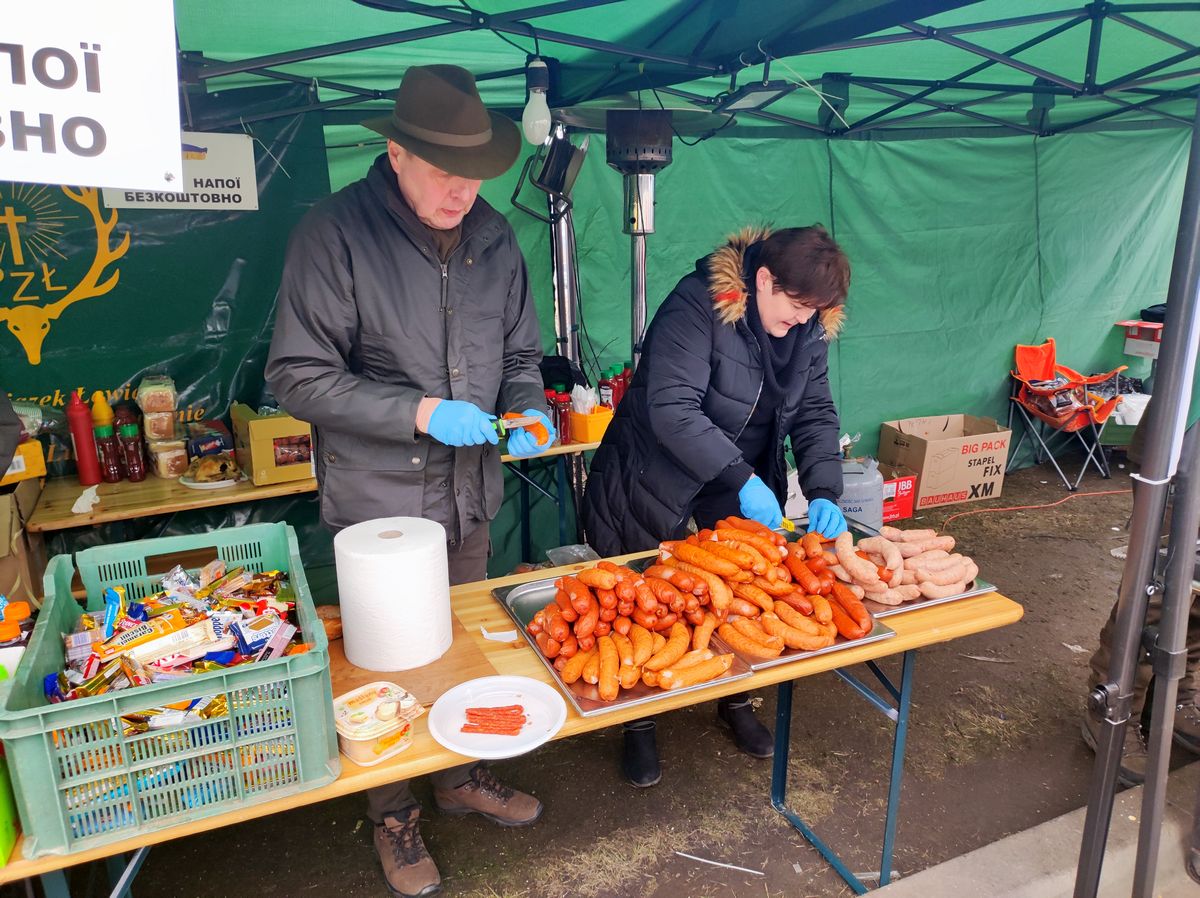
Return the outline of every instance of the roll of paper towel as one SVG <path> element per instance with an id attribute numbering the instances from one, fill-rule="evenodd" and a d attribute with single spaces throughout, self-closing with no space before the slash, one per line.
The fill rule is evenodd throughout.
<path id="1" fill-rule="evenodd" d="M 341 530 L 334 538 L 335 561 L 339 588 L 345 655 L 352 665 L 374 671 L 399 671 L 422 666 L 438 659 L 452 645 L 451 618 L 445 530 L 441 524 L 423 518 L 397 517 L 366 521 Z"/>

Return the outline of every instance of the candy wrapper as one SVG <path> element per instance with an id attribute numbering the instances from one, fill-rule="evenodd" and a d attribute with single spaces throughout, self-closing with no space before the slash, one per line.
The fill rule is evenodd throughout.
<path id="1" fill-rule="evenodd" d="M 44 692 L 48 702 L 58 702 L 161 682 L 173 682 L 243 664 L 273 659 L 307 650 L 297 627 L 287 620 L 294 607 L 294 597 L 285 572 L 275 570 L 256 573 L 239 566 L 229 570 L 221 559 L 213 559 L 193 573 L 178 565 L 160 579 L 161 591 L 129 603 L 123 586 L 106 589 L 104 609 L 81 614 L 75 632 L 63 634 L 65 670 L 44 678 Z M 168 708 L 160 713 L 126 716 L 126 732 L 133 735 L 169 726 L 184 725 L 208 718 L 186 706 Z M 227 699 L 217 695 L 207 716 L 228 712 Z"/>

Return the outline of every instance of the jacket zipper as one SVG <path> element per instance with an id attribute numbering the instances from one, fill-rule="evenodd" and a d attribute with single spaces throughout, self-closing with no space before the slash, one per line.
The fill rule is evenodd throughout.
<path id="1" fill-rule="evenodd" d="M 762 390 L 765 383 L 765 372 L 763 377 L 760 381 L 754 402 L 748 415 L 734 439 L 735 444 L 752 418 L 761 397 Z M 688 506 L 703 487 L 703 483 L 700 488 L 693 492 L 687 501 Z M 682 516 L 676 523 L 674 530 L 683 524 L 684 519 Z M 754 352 L 758 352 L 756 347 Z"/>
<path id="2" fill-rule="evenodd" d="M 441 279 L 441 300 L 440 311 L 445 312 L 447 307 L 448 297 L 448 262 L 446 263 L 440 263 Z"/>

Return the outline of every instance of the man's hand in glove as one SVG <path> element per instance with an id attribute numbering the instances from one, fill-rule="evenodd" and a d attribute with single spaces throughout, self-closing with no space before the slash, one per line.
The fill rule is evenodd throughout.
<path id="1" fill-rule="evenodd" d="M 507 453 L 515 457 L 524 458 L 540 454 L 546 451 L 554 442 L 557 436 L 555 428 L 545 413 L 536 409 L 526 409 L 521 415 L 529 417 L 537 417 L 546 429 L 547 437 L 544 442 L 539 444 L 532 432 L 537 427 L 523 428 L 514 428 L 508 431 Z"/>
<path id="2" fill-rule="evenodd" d="M 426 427 L 421 428 L 421 415 L 418 411 L 418 427 L 443 444 L 457 447 L 499 443 L 494 425 L 495 416 L 486 414 L 471 402 L 444 399 L 436 401 Z"/>

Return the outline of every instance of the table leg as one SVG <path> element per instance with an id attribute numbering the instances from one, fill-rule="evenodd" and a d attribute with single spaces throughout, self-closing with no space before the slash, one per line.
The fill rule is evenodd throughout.
<path id="1" fill-rule="evenodd" d="M 568 499 L 571 494 L 568 483 L 567 470 L 567 456 L 560 455 L 556 457 L 556 480 L 557 503 L 559 535 L 559 545 L 566 545 L 576 541 L 571 539 L 568 530 Z"/>
<path id="2" fill-rule="evenodd" d="M 70 891 L 65 871 L 61 869 L 40 875 L 40 880 L 45 898 L 70 898 Z"/>
<path id="3" fill-rule="evenodd" d="M 853 675 L 841 669 L 833 671 L 895 724 L 895 728 L 879 877 L 880 886 L 891 882 L 894 847 L 912 690 L 912 677 L 916 653 L 914 649 L 902 654 L 901 682 L 898 689 L 875 663 L 868 661 L 868 666 L 894 701 L 894 705 Z M 784 682 L 778 686 L 775 753 L 773 763 L 771 803 L 818 851 L 857 896 L 864 894 L 869 890 L 862 880 L 847 868 L 839 856 L 795 813 L 786 805 L 786 787 L 790 734 L 793 682 Z"/>
<path id="4" fill-rule="evenodd" d="M 530 514 L 529 471 L 528 461 L 521 460 L 517 466 L 520 473 L 520 498 L 521 520 L 520 524 L 521 556 L 523 562 L 532 562 L 532 548 Z"/>
<path id="5" fill-rule="evenodd" d="M 915 663 L 916 651 L 907 651 L 902 657 L 902 668 L 900 690 L 897 699 L 897 716 L 890 776 L 890 780 L 881 861 L 880 886 L 890 884 L 900 795 L 910 707 L 912 676 Z"/>
<path id="6" fill-rule="evenodd" d="M 108 868 L 112 890 L 108 898 L 132 898 L 131 886 L 147 857 L 150 850 L 149 845 L 136 850 L 126 864 L 123 856 L 109 857 L 106 862 Z"/>

